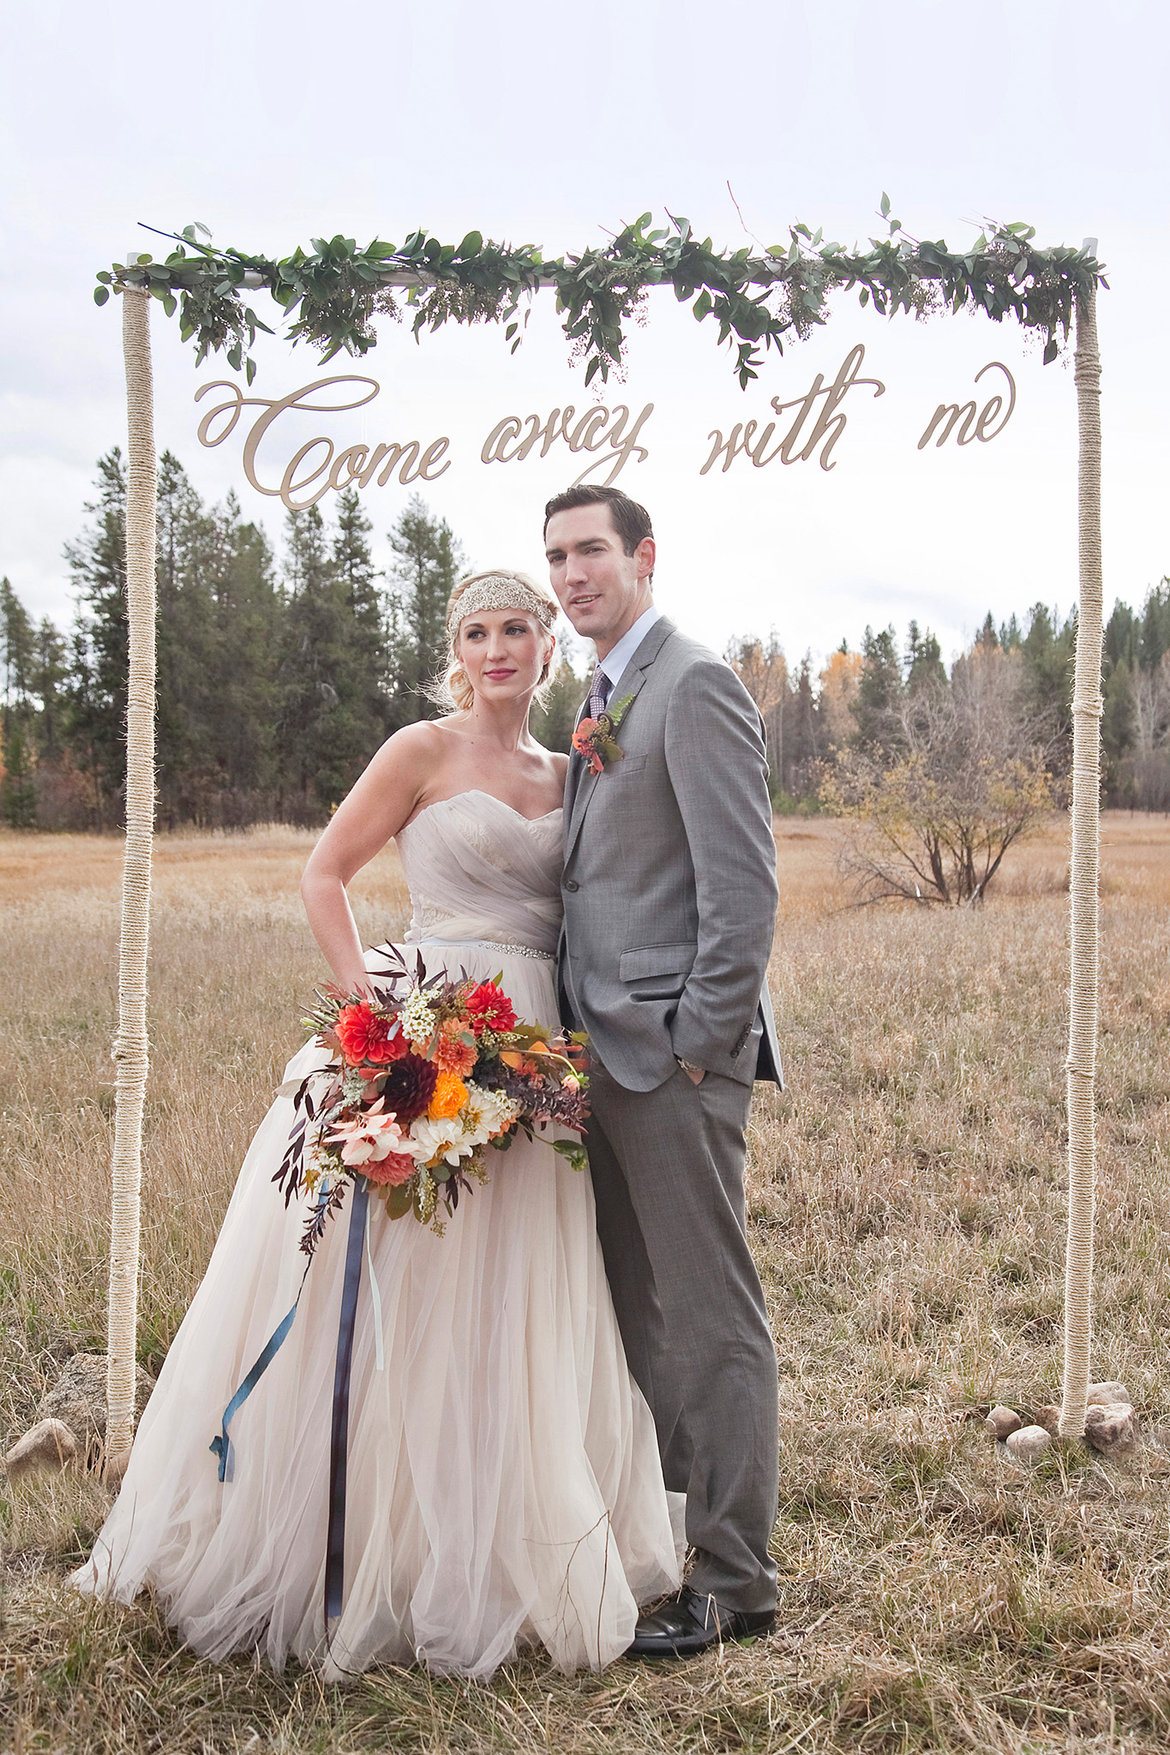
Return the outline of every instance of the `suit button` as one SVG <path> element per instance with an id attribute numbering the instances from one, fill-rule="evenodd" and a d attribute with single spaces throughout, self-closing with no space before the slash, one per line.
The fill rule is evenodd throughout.
<path id="1" fill-rule="evenodd" d="M 574 893 L 578 891 L 580 886 L 576 880 L 570 879 L 564 880 L 564 888 L 568 891 Z"/>

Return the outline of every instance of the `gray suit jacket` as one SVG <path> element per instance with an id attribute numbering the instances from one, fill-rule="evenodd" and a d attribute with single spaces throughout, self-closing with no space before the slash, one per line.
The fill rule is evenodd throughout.
<path id="1" fill-rule="evenodd" d="M 660 618 L 648 632 L 610 696 L 610 712 L 623 714 L 616 738 L 626 754 L 596 776 L 574 755 L 566 792 L 562 981 L 567 998 L 611 1076 L 628 1090 L 651 1091 L 675 1072 L 675 1056 L 747 1084 L 757 1077 L 781 1081 L 779 1050 L 765 976 L 772 940 L 778 886 L 761 720 L 755 705 L 728 664 Z"/>

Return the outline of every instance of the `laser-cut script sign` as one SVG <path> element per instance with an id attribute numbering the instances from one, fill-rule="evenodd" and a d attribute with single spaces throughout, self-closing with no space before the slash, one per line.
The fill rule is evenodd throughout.
<path id="1" fill-rule="evenodd" d="M 304 510 L 332 491 L 388 485 L 395 476 L 401 484 L 439 479 L 451 466 L 450 438 L 391 440 L 338 447 L 325 435 L 302 443 L 283 467 L 260 457 L 261 447 L 286 415 L 347 412 L 367 405 L 381 393 L 377 380 L 356 374 L 321 378 L 277 400 L 245 395 L 231 380 L 201 385 L 194 398 L 198 402 L 217 389 L 228 394 L 205 412 L 198 426 L 198 440 L 208 448 L 221 444 L 234 432 L 244 409 L 259 409 L 243 440 L 242 463 L 247 480 L 259 493 L 278 498 L 291 510 Z M 742 422 L 707 434 L 708 453 L 697 472 L 704 477 L 720 462 L 723 474 L 742 458 L 758 469 L 778 460 L 785 465 L 816 460 L 824 471 L 833 470 L 839 460 L 832 455 L 848 424 L 845 401 L 856 390 L 869 390 L 875 400 L 886 390 L 880 379 L 860 376 L 866 350 L 860 342 L 850 350 L 830 384 L 818 372 L 802 397 L 770 399 L 775 420 Z M 486 434 L 478 453 L 482 464 L 514 464 L 563 445 L 572 455 L 591 457 L 571 485 L 594 479 L 599 485 L 612 485 L 630 460 L 640 463 L 650 455 L 642 439 L 655 407 L 649 402 L 635 415 L 626 405 L 553 408 L 548 414 L 505 415 Z M 1016 391 L 1011 371 L 999 361 L 988 362 L 975 376 L 977 386 L 988 372 L 1003 374 L 986 402 L 940 403 L 926 424 L 916 448 L 941 447 L 953 436 L 957 445 L 988 442 L 1003 432 L 1015 409 Z M 318 401 L 315 396 L 342 385 L 358 389 L 344 401 Z"/>

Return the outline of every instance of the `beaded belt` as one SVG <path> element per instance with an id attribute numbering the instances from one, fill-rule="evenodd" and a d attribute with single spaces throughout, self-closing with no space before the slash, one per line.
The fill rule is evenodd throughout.
<path id="1" fill-rule="evenodd" d="M 554 953 L 543 951 L 531 946 L 503 941 L 485 941 L 445 940 L 430 938 L 417 941 L 403 941 L 422 950 L 431 945 L 449 949 L 458 949 L 462 948 L 503 952 L 546 961 L 555 961 Z"/>

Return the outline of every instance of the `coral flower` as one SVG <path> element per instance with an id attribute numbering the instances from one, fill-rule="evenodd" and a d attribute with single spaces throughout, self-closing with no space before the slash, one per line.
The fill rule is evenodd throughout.
<path id="1" fill-rule="evenodd" d="M 363 1168 L 363 1173 L 371 1184 L 398 1186 L 406 1182 L 415 1174 L 417 1167 L 414 1158 L 407 1154 L 390 1153 L 382 1160 L 371 1160 Z"/>
<path id="2" fill-rule="evenodd" d="M 467 1088 L 458 1076 L 448 1071 L 440 1071 L 437 1079 L 434 1093 L 428 1109 L 428 1116 L 434 1119 L 448 1119 L 454 1117 L 463 1107 L 467 1100 Z"/>
<path id="3" fill-rule="evenodd" d="M 572 746 L 578 755 L 583 757 L 590 772 L 598 775 L 603 771 L 604 763 L 601 754 L 592 740 L 599 731 L 597 721 L 585 716 L 578 724 L 572 736 Z"/>
<path id="4" fill-rule="evenodd" d="M 364 1062 L 386 1065 L 402 1057 L 408 1050 L 408 1044 L 396 1023 L 375 1013 L 367 1003 L 361 1002 L 344 1007 L 339 1014 L 334 1029 L 345 1060 L 353 1066 Z"/>

